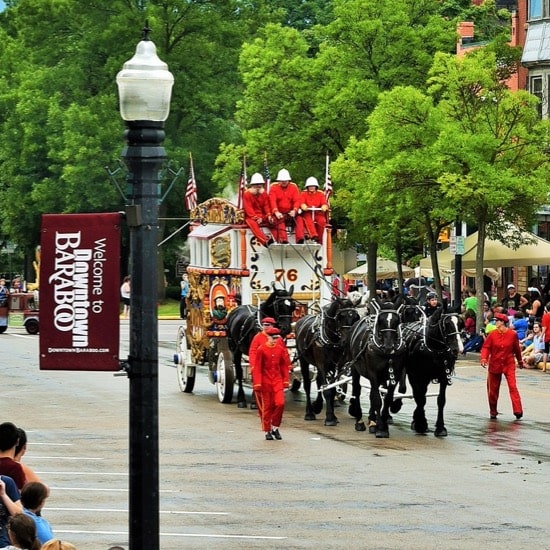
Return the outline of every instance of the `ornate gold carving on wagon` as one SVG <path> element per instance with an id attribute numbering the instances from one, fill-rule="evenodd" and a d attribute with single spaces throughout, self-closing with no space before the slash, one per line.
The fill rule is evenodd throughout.
<path id="1" fill-rule="evenodd" d="M 209 347 L 211 336 L 225 337 L 225 326 L 227 314 L 238 305 L 241 288 L 241 277 L 235 276 L 211 275 L 206 273 L 196 272 L 190 267 L 189 271 L 190 292 L 188 300 L 189 306 L 189 313 L 187 321 L 187 337 L 190 344 L 192 363 L 204 363 L 206 359 L 206 353 Z"/>
<path id="2" fill-rule="evenodd" d="M 213 238 L 210 242 L 210 250 L 212 267 L 227 268 L 231 263 L 231 240 L 228 234 Z"/>
<path id="3" fill-rule="evenodd" d="M 205 223 L 236 224 L 244 224 L 244 212 L 228 200 L 220 198 L 212 198 L 197 206 L 191 212 L 192 218 Z"/>

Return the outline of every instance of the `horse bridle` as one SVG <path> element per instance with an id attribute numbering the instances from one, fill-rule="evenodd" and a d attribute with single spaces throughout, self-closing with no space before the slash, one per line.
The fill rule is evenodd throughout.
<path id="1" fill-rule="evenodd" d="M 397 352 L 404 346 L 401 322 L 394 328 L 388 326 L 387 328 L 379 328 L 379 318 L 382 313 L 386 313 L 395 314 L 397 319 L 400 320 L 400 316 L 398 310 L 388 309 L 383 309 L 378 311 L 375 316 L 372 333 L 372 340 L 374 344 L 377 349 L 382 350 L 383 346 L 380 342 L 378 338 L 379 333 L 382 334 L 386 332 L 391 332 L 395 333 L 398 344 L 394 351 Z"/>
<path id="2" fill-rule="evenodd" d="M 290 326 L 290 322 L 292 318 L 292 313 L 286 314 L 279 313 L 279 302 L 288 300 L 291 304 L 291 313 L 295 308 L 295 301 L 289 296 L 280 296 L 274 298 L 273 304 L 273 308 L 277 321 L 285 319 L 289 320 L 288 326 Z"/>
<path id="3" fill-rule="evenodd" d="M 460 335 L 460 331 L 457 329 L 451 332 L 445 332 L 444 321 L 447 319 L 453 317 L 453 314 L 443 314 L 437 323 L 437 327 L 441 339 L 431 337 L 436 343 L 444 345 L 439 349 L 432 349 L 428 346 L 426 334 L 424 338 L 426 347 L 426 348 L 431 351 L 438 353 L 448 353 L 452 351 L 447 341 L 449 337 L 455 336 L 455 337 Z"/>

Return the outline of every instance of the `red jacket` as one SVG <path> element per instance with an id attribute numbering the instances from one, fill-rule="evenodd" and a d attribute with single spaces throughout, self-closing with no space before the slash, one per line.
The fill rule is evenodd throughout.
<path id="1" fill-rule="evenodd" d="M 481 350 L 481 364 L 488 363 L 489 367 L 489 372 L 496 374 L 502 373 L 507 370 L 514 369 L 516 365 L 514 359 L 515 358 L 518 365 L 522 365 L 522 355 L 517 334 L 513 329 L 507 328 L 502 332 L 498 329 L 491 331 L 487 336 Z"/>
<path id="2" fill-rule="evenodd" d="M 281 212 L 279 213 L 286 214 L 292 210 L 297 210 L 300 206 L 300 192 L 297 186 L 291 181 L 285 189 L 278 183 L 274 183 L 270 185 L 269 198 L 272 213 Z"/>
<path id="3" fill-rule="evenodd" d="M 545 312 L 542 317 L 541 322 L 541 328 L 545 330 L 544 335 L 544 341 L 549 343 L 550 339 L 550 313 L 546 312 Z"/>
<path id="4" fill-rule="evenodd" d="M 243 195 L 243 207 L 246 218 L 250 218 L 256 221 L 262 218 L 262 221 L 266 221 L 267 217 L 271 214 L 269 199 L 267 193 L 253 194 L 250 190 L 246 190 Z"/>
<path id="5" fill-rule="evenodd" d="M 267 341 L 259 347 L 256 353 L 256 364 L 252 372 L 254 391 L 279 391 L 289 386 L 289 374 L 291 363 L 287 347 L 276 342 L 270 345 Z"/>
<path id="6" fill-rule="evenodd" d="M 303 205 L 304 205 L 310 208 L 321 208 L 322 206 L 326 206 L 328 210 L 328 204 L 324 193 L 318 190 L 312 193 L 306 190 L 301 193 L 300 198 L 300 206 L 303 210 Z"/>

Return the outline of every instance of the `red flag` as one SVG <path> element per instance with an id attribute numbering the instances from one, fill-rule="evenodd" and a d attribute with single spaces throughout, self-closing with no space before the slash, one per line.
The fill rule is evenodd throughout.
<path id="1" fill-rule="evenodd" d="M 190 155 L 190 168 L 185 197 L 185 202 L 187 210 L 191 211 L 192 209 L 196 208 L 197 204 L 197 187 L 194 173 L 193 162 L 191 152 Z"/>
<path id="2" fill-rule="evenodd" d="M 246 187 L 247 182 L 246 167 L 246 158 L 243 154 L 243 158 L 241 172 L 239 180 L 238 189 L 237 206 L 239 209 L 243 209 L 243 197 Z"/>
<path id="3" fill-rule="evenodd" d="M 324 186 L 324 192 L 327 202 L 329 202 L 333 192 L 333 190 L 330 172 L 329 161 L 329 156 L 327 153 L 326 158 L 326 174 Z"/>

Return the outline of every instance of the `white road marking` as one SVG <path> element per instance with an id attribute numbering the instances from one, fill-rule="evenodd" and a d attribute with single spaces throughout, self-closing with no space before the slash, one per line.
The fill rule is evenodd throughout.
<path id="1" fill-rule="evenodd" d="M 288 537 L 274 536 L 250 535 L 231 535 L 209 534 L 179 533 L 167 533 L 161 532 L 159 536 L 166 537 L 186 537 L 190 538 L 194 537 L 207 538 L 232 539 L 243 539 L 266 540 L 284 540 Z M 111 535 L 123 536 L 127 536 L 128 532 L 116 531 L 100 531 L 66 530 L 56 529 L 56 533 L 73 534 Z"/>
<path id="2" fill-rule="evenodd" d="M 96 472 L 84 472 L 62 471 L 40 471 L 36 470 L 36 473 L 40 475 L 64 475 L 87 476 L 92 476 L 97 477 L 98 473 Z M 101 476 L 123 476 L 128 477 L 130 473 L 120 472 L 101 472 Z"/>
<path id="3" fill-rule="evenodd" d="M 81 491 L 110 492 L 127 492 L 130 490 L 126 488 L 116 489 L 103 488 L 89 487 L 91 488 L 83 487 L 68 487 L 50 486 L 50 489 L 58 491 Z M 177 494 L 182 492 L 177 490 L 161 490 L 158 492 L 162 493 Z"/>
<path id="4" fill-rule="evenodd" d="M 65 511 L 74 512 L 78 511 L 83 512 L 98 512 L 123 513 L 127 513 L 130 511 L 127 509 L 118 509 L 96 508 L 84 508 L 52 507 L 47 506 L 47 511 Z M 165 511 L 161 510 L 159 514 L 172 515 L 179 515 L 177 514 L 186 515 L 231 515 L 227 512 L 215 512 L 193 511 Z"/>
<path id="5" fill-rule="evenodd" d="M 78 457 L 56 456 L 37 456 L 33 455 L 32 458 L 34 460 L 57 460 L 62 461 L 60 460 L 78 461 L 83 460 L 98 461 L 102 461 L 106 458 L 96 457 Z"/>

